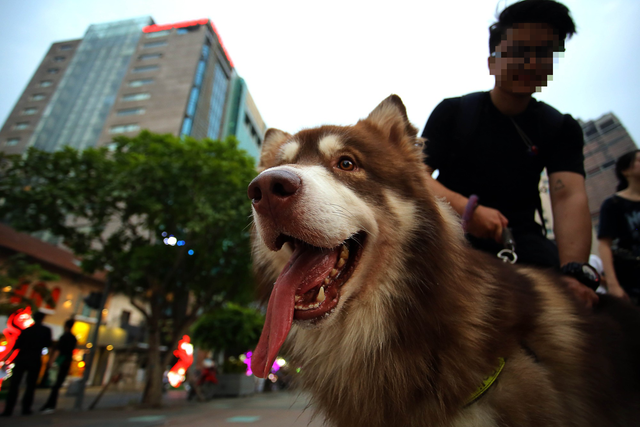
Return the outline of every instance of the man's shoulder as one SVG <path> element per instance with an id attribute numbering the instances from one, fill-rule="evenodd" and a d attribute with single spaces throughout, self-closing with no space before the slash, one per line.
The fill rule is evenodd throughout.
<path id="1" fill-rule="evenodd" d="M 488 95 L 489 91 L 476 91 L 478 92 L 473 92 L 458 96 L 445 98 L 441 103 L 449 104 L 454 105 L 460 104 L 462 102 L 466 102 L 470 100 L 484 100 Z"/>
<path id="2" fill-rule="evenodd" d="M 535 100 L 536 104 L 536 111 L 543 114 L 545 118 L 553 120 L 559 120 L 563 126 L 576 126 L 580 127 L 579 123 L 573 118 L 571 114 L 561 112 L 558 109 L 543 101 Z"/>

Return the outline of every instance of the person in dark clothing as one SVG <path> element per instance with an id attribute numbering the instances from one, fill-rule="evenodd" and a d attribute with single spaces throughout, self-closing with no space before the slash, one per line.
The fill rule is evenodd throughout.
<path id="1" fill-rule="evenodd" d="M 15 343 L 13 351 L 19 351 L 14 360 L 15 365 L 12 371 L 11 382 L 3 414 L 3 416 L 11 416 L 18 397 L 19 389 L 22 378 L 25 373 L 27 374 L 27 387 L 22 399 L 22 415 L 28 415 L 32 414 L 31 408 L 33 401 L 35 389 L 41 366 L 41 358 L 43 349 L 51 346 L 52 341 L 50 328 L 42 324 L 45 315 L 41 312 L 36 312 L 33 316 L 34 324 L 22 331 Z"/>
<path id="2" fill-rule="evenodd" d="M 75 322 L 72 318 L 64 323 L 64 332 L 60 337 L 56 346 L 56 349 L 50 360 L 54 360 L 58 367 L 58 372 L 56 381 L 53 385 L 48 399 L 40 411 L 44 413 L 48 413 L 54 411 L 56 407 L 59 390 L 62 386 L 68 374 L 72 361 L 73 352 L 77 344 L 77 338 L 70 332 Z"/>
<path id="3" fill-rule="evenodd" d="M 463 215 L 471 195 L 478 195 L 479 203 L 466 227 L 468 239 L 475 248 L 495 254 L 503 248 L 502 237 L 504 229 L 508 227 L 513 233 L 519 263 L 563 270 L 565 283 L 588 307 L 597 301 L 597 295 L 581 283 L 583 279 L 572 267 L 588 263 L 591 243 L 591 222 L 586 193 L 583 160 L 583 137 L 580 125 L 568 114 L 563 115 L 545 103 L 535 100 L 532 95 L 546 85 L 559 52 L 563 52 L 565 39 L 575 33 L 575 25 L 566 6 L 552 0 L 523 0 L 508 7 L 500 13 L 498 21 L 490 27 L 490 55 L 488 62 L 490 73 L 496 78 L 493 90 L 443 100 L 433 111 L 424 129 L 426 163 L 430 172 L 439 171 L 438 180 L 431 180 L 433 193 L 447 200 L 455 211 Z M 535 221 L 536 211 L 542 211 L 538 188 L 541 172 L 546 168 L 549 178 L 556 245 L 545 237 L 544 228 Z"/>
<path id="4" fill-rule="evenodd" d="M 635 150 L 621 156 L 617 161 L 615 171 L 619 181 L 617 188 L 618 192 L 604 201 L 601 207 L 598 233 L 599 251 L 606 277 L 608 293 L 624 298 L 630 298 L 636 305 L 640 304 L 640 150 Z"/>

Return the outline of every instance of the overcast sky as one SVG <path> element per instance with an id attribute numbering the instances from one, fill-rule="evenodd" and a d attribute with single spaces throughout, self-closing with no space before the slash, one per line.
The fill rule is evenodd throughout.
<path id="1" fill-rule="evenodd" d="M 492 88 L 494 82 L 487 69 L 488 27 L 494 21 L 496 10 L 504 8 L 505 0 L 469 0 L 373 1 L 327 0 L 320 2 L 298 1 L 182 0 L 0 0 L 0 120 L 4 121 L 52 42 L 81 38 L 90 24 L 150 15 L 159 24 L 206 18 L 213 21 L 240 75 L 244 78 L 267 125 L 291 132 L 322 124 L 351 124 L 365 116 L 383 99 L 393 92 L 404 100 L 411 121 L 421 129 L 433 108 L 444 98 Z M 554 79 L 537 97 L 562 111 L 584 120 L 595 119 L 610 111 L 619 117 L 636 142 L 640 144 L 640 54 L 640 0 L 566 0 L 578 27 L 578 34 L 568 42 L 565 57 L 556 65 Z"/>

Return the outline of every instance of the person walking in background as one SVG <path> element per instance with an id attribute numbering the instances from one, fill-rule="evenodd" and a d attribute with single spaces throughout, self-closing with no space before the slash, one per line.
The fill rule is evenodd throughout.
<path id="1" fill-rule="evenodd" d="M 599 251 L 607 281 L 608 292 L 618 297 L 631 298 L 635 304 L 640 304 L 640 150 L 634 150 L 623 155 L 616 161 L 615 172 L 619 182 L 616 193 L 604 201 L 601 207 L 598 233 Z"/>
<path id="2" fill-rule="evenodd" d="M 48 400 L 40 410 L 43 414 L 53 412 L 56 408 L 59 390 L 62 386 L 69 372 L 71 365 L 73 352 L 77 344 L 77 338 L 72 334 L 71 330 L 75 322 L 74 319 L 68 319 L 64 325 L 64 332 L 60 337 L 56 346 L 56 349 L 50 360 L 58 366 L 58 370 L 56 382 L 52 386 Z"/>
<path id="3" fill-rule="evenodd" d="M 11 382 L 4 410 L 1 416 L 11 416 L 18 397 L 20 384 L 24 374 L 27 373 L 26 388 L 22 400 L 22 415 L 28 415 L 32 414 L 31 407 L 33 403 L 35 389 L 41 366 L 42 349 L 52 346 L 51 329 L 42 324 L 45 314 L 41 312 L 36 312 L 32 317 L 35 323 L 31 326 L 22 331 L 16 341 L 13 351 L 19 351 L 14 360 L 15 365 L 12 371 Z"/>
<path id="4" fill-rule="evenodd" d="M 583 284 L 594 285 L 593 280 L 582 272 L 588 260 L 591 243 L 591 222 L 586 193 L 583 150 L 584 141 L 581 127 L 575 119 L 532 97 L 534 93 L 539 92 L 553 73 L 554 58 L 564 51 L 565 40 L 576 32 L 575 24 L 567 7 L 553 0 L 523 0 L 509 6 L 500 13 L 498 21 L 489 27 L 489 71 L 495 78 L 494 88 L 488 92 L 478 92 L 443 100 L 433 111 L 424 128 L 426 163 L 430 172 L 440 170 L 437 180 L 430 180 L 434 194 L 447 200 L 455 211 L 462 216 L 472 194 L 479 196 L 479 203 L 467 227 L 467 236 L 473 247 L 496 255 L 502 248 L 503 230 L 509 226 L 514 236 L 519 263 L 559 269 L 567 286 L 589 306 L 598 300 L 597 294 Z M 535 221 L 536 212 L 542 209 L 538 188 L 541 173 L 546 168 L 548 175 L 557 246 L 545 237 L 544 228 Z"/>

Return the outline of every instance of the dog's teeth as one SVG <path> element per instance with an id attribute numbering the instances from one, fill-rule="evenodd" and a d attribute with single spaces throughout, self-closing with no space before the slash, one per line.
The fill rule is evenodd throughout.
<path id="1" fill-rule="evenodd" d="M 324 287 L 320 287 L 320 290 L 317 296 L 316 301 L 321 302 L 322 302 L 325 300 L 325 296 Z"/>
<path id="2" fill-rule="evenodd" d="M 338 268 L 342 267 L 345 263 L 346 262 L 344 258 L 340 258 L 340 259 L 337 264 L 337 266 Z"/>
<path id="3" fill-rule="evenodd" d="M 349 255 L 349 251 L 347 247 L 345 246 L 343 246 L 341 251 L 340 258 L 343 259 L 347 259 Z"/>
<path id="4" fill-rule="evenodd" d="M 331 277 L 335 277 L 336 276 L 338 272 L 337 269 L 334 268 L 334 270 L 333 268 L 330 274 Z"/>
<path id="5" fill-rule="evenodd" d="M 295 302 L 298 302 L 301 298 L 301 296 L 297 295 L 295 295 Z"/>
<path id="6" fill-rule="evenodd" d="M 327 277 L 324 279 L 324 282 L 327 286 L 330 282 L 330 279 L 331 278 Z"/>

